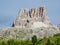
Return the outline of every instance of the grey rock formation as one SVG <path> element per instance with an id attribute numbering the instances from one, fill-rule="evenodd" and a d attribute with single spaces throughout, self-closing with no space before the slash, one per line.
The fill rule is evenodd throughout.
<path id="1" fill-rule="evenodd" d="M 57 25 L 60 30 L 60 24 L 58 25 Z"/>
<path id="2" fill-rule="evenodd" d="M 35 35 L 39 38 L 47 37 L 52 36 L 58 33 L 60 33 L 60 32 L 59 28 L 55 25 L 52 25 L 47 15 L 46 14 L 46 7 L 42 7 L 38 8 L 34 8 L 29 10 L 27 9 L 22 9 L 20 10 L 16 19 L 12 26 L 12 27 L 7 28 L 9 27 L 0 29 L 0 39 L 12 39 L 10 38 L 19 39 L 31 39 L 32 36 Z"/>
<path id="3" fill-rule="evenodd" d="M 48 37 L 46 38 L 53 36 L 58 33 L 60 33 L 60 30 L 55 26 L 51 26 L 49 27 L 42 27 L 33 29 L 25 28 L 20 28 L 14 27 L 4 28 L 0 30 L 0 39 L 11 39 L 11 38 L 15 39 L 26 40 L 31 39 L 32 36 L 35 35 L 39 38 L 41 38 Z"/>
<path id="4" fill-rule="evenodd" d="M 37 8 L 33 8 L 29 10 L 27 9 L 21 9 L 18 14 L 18 15 L 14 23 L 14 27 L 20 27 L 27 28 L 31 28 L 31 24 L 32 26 L 34 22 L 42 22 L 46 24 L 50 24 L 50 21 L 47 15 L 46 14 L 46 7 L 41 7 Z"/>

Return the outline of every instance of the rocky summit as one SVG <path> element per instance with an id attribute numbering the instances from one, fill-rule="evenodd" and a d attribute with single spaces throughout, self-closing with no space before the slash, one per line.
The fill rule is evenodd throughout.
<path id="1" fill-rule="evenodd" d="M 16 18 L 16 19 L 12 25 L 12 27 L 9 27 L 0 29 L 0 39 L 9 39 L 13 38 L 16 39 L 20 39 L 24 40 L 27 39 L 31 39 L 32 36 L 35 35 L 39 38 L 42 38 L 52 36 L 58 33 L 60 33 L 60 28 L 58 28 L 58 26 L 51 24 L 50 20 L 46 14 L 46 7 L 44 5 L 43 7 L 33 8 L 29 10 L 28 9 L 24 9 L 22 8 L 19 12 Z"/>
<path id="2" fill-rule="evenodd" d="M 46 14 L 46 7 L 44 6 L 45 7 L 33 8 L 29 10 L 27 9 L 22 9 L 20 10 L 15 22 L 14 23 L 14 27 L 18 27 L 27 28 L 38 28 L 44 26 L 42 27 L 47 27 L 48 25 L 46 24 L 50 24 L 50 21 L 47 15 Z"/>

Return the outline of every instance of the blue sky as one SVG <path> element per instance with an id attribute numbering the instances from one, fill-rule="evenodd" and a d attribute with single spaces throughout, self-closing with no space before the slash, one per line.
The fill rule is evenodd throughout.
<path id="1" fill-rule="evenodd" d="M 46 9 L 47 14 L 51 21 L 51 23 L 56 24 L 60 24 L 60 0 L 0 0 L 0 28 L 6 27 L 10 27 L 15 20 L 17 15 L 18 15 L 19 10 L 22 8 L 28 8 L 28 9 L 36 7 L 44 6 L 45 4 L 47 11 Z"/>

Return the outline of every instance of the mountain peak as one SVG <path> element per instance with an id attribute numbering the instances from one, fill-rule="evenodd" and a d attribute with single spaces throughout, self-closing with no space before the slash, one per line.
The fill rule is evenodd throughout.
<path id="1" fill-rule="evenodd" d="M 14 23 L 15 28 L 17 26 L 22 27 L 26 27 L 30 28 L 31 26 L 31 24 L 32 26 L 34 22 L 42 22 L 46 24 L 50 24 L 50 21 L 47 15 L 46 14 L 46 7 L 44 5 L 43 7 L 35 8 L 29 9 L 31 10 L 25 9 L 22 8 L 19 12 L 17 17 Z"/>

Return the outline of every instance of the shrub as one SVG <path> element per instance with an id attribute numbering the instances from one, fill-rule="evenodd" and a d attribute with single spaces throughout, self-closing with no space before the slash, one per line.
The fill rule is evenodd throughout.
<path id="1" fill-rule="evenodd" d="M 15 40 L 12 39 L 8 40 L 8 45 L 14 45 L 14 41 Z"/>
<path id="2" fill-rule="evenodd" d="M 32 38 L 32 41 L 33 45 L 36 45 L 37 39 L 36 35 L 35 34 Z"/>
<path id="3" fill-rule="evenodd" d="M 60 33 L 56 34 L 53 36 L 60 36 Z"/>
<path id="4" fill-rule="evenodd" d="M 57 38 L 55 41 L 55 43 L 56 45 L 60 45 L 60 38 Z"/>

